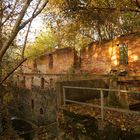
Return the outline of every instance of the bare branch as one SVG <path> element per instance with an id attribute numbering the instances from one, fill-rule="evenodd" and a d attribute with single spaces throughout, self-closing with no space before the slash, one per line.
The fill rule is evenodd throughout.
<path id="1" fill-rule="evenodd" d="M 39 0 L 39 1 L 32 15 L 31 20 L 29 24 L 25 38 L 22 52 L 22 58 L 24 58 L 24 54 L 27 42 L 29 32 L 32 22 L 34 18 L 34 15 L 36 11 L 37 10 L 39 5 L 41 1 L 42 0 Z"/>
<path id="2" fill-rule="evenodd" d="M 14 12 L 14 11 L 16 7 L 17 3 L 17 0 L 16 1 L 16 2 L 15 2 L 11 12 L 7 15 L 5 19 L 2 23 L 2 25 L 9 19 Z"/>
<path id="3" fill-rule="evenodd" d="M 2 0 L 0 2 L 0 51 L 2 47 L 2 23 L 3 13 L 2 4 Z"/>
<path id="4" fill-rule="evenodd" d="M 12 31 L 10 38 L 4 43 L 2 48 L 0 52 L 0 64 L 5 53 L 9 47 L 11 43 L 12 43 L 16 36 L 19 31 L 19 27 L 22 20 L 30 4 L 32 0 L 26 0 L 24 5 L 20 13 L 18 18 L 17 19 Z"/>
<path id="5" fill-rule="evenodd" d="M 47 4 L 48 2 L 48 0 L 46 0 L 42 5 L 40 8 L 39 10 L 38 8 L 38 11 L 34 13 L 32 17 L 27 20 L 20 25 L 20 29 L 23 29 L 32 19 L 33 18 L 34 18 L 40 14 Z"/>
<path id="6" fill-rule="evenodd" d="M 21 24 L 21 22 L 30 4 L 32 0 L 26 0 L 26 1 L 20 13 L 18 18 L 17 19 L 11 34 L 10 38 L 4 43 L 2 48 L 0 52 L 0 64 L 5 53 L 9 47 L 11 43 L 12 43 L 19 31 L 25 27 L 32 19 L 33 18 L 35 18 L 38 14 L 42 13 L 41 12 L 44 8 L 48 2 L 48 0 L 45 0 L 45 1 L 41 7 L 39 9 L 33 16 L 33 17 L 30 18 Z"/>

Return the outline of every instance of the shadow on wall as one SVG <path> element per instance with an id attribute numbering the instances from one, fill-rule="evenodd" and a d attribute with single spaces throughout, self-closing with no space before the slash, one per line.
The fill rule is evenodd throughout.
<path id="1" fill-rule="evenodd" d="M 100 98 L 100 91 L 87 89 L 86 90 L 80 89 L 65 89 L 66 97 L 67 99 L 79 101 L 84 101 L 97 98 Z M 83 87 L 98 88 L 104 88 L 108 89 L 110 87 L 103 81 L 105 80 L 99 79 L 95 80 L 91 80 L 75 81 L 70 81 L 58 83 L 58 84 L 56 85 L 61 86 L 56 88 L 60 88 L 60 93 L 57 94 L 59 94 L 63 93 L 63 86 L 68 86 L 79 87 Z M 104 96 L 108 96 L 108 92 L 106 91 L 104 91 Z M 62 94 L 60 97 L 62 98 Z"/>

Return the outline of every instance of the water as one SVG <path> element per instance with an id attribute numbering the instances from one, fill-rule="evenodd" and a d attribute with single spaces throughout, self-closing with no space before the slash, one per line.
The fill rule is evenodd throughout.
<path id="1" fill-rule="evenodd" d="M 33 124 L 23 119 L 18 118 L 14 117 L 12 119 L 11 117 L 12 125 L 13 129 L 14 127 L 14 131 L 15 129 L 17 133 L 20 137 L 25 139 L 26 140 L 32 140 L 34 136 L 36 128 L 37 127 Z"/>

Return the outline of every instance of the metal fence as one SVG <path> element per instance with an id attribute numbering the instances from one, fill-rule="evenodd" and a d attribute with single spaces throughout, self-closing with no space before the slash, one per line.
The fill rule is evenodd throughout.
<path id="1" fill-rule="evenodd" d="M 132 111 L 128 109 L 119 108 L 113 107 L 109 107 L 105 105 L 104 104 L 104 91 L 113 92 L 122 93 L 126 93 L 131 94 L 133 91 L 124 90 L 112 89 L 97 88 L 83 87 L 79 87 L 67 86 L 63 86 L 63 104 L 64 108 L 66 106 L 66 102 L 73 103 L 81 105 L 85 105 L 101 109 L 101 113 L 100 111 L 102 122 L 104 119 L 104 111 L 107 110 L 117 111 L 118 112 L 127 113 L 140 115 L 140 112 L 138 111 Z M 101 91 L 99 92 L 100 96 L 100 105 L 89 103 L 78 101 L 67 99 L 66 98 L 66 89 L 79 89 L 88 90 Z M 140 92 L 138 91 L 134 91 L 134 94 L 136 93 L 140 95 Z"/>

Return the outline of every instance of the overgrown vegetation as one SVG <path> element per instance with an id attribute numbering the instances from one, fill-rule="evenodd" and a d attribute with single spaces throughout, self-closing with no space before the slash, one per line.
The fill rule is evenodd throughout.
<path id="1" fill-rule="evenodd" d="M 2 109 L 1 107 L 0 112 L 3 108 L 5 112 L 7 111 L 4 107 L 5 102 L 2 102 L 6 91 L 5 90 L 3 84 L 12 73 L 25 61 L 26 61 L 28 57 L 33 57 L 38 56 L 46 52 L 50 52 L 57 48 L 70 47 L 74 48 L 79 51 L 84 47 L 88 46 L 89 43 L 97 41 L 109 40 L 120 36 L 133 33 L 140 32 L 140 0 L 81 0 L 42 0 L 1 0 L 0 3 L 0 91 L 1 94 L 0 97 Z M 28 35 L 31 30 L 31 26 L 33 19 L 39 15 L 43 10 L 45 9 L 43 15 L 44 19 L 44 28 L 40 32 L 32 44 L 28 39 Z M 22 45 L 20 46 L 17 44 L 21 41 L 16 37 L 19 33 L 22 41 Z M 75 69 L 71 68 L 68 74 L 74 74 L 74 70 Z M 11 95 L 7 95 L 4 99 L 8 101 Z M 1 118 L 5 118 L 4 113 L 3 112 Z M 25 29 L 23 34 L 20 32 Z"/>
<path id="2" fill-rule="evenodd" d="M 48 7 L 46 11 L 46 16 L 44 20 L 46 23 L 48 28 L 50 28 L 54 34 L 57 39 L 57 43 L 58 47 L 63 47 L 70 46 L 76 48 L 81 48 L 86 46 L 92 41 L 97 41 L 108 40 L 117 37 L 121 35 L 137 32 L 139 32 L 140 26 L 140 14 L 139 1 L 125 0 L 121 1 L 115 0 L 117 1 L 111 0 L 78 0 L 74 1 L 66 0 L 60 0 L 58 1 L 53 1 L 48 4 Z"/>

